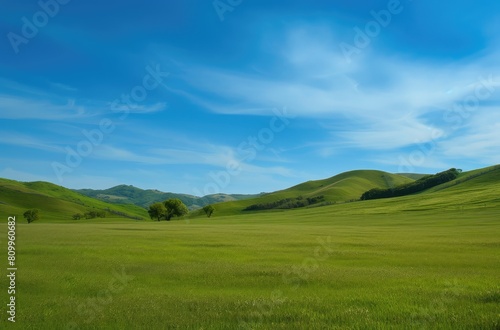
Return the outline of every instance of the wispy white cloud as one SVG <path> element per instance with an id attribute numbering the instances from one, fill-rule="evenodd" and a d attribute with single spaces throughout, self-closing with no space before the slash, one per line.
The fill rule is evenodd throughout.
<path id="1" fill-rule="evenodd" d="M 349 65 L 335 47 L 334 36 L 327 33 L 315 33 L 313 29 L 301 28 L 290 31 L 276 56 L 285 65 L 283 71 L 257 75 L 241 71 L 235 71 L 203 66 L 193 63 L 187 66 L 180 78 L 198 92 L 181 92 L 191 101 L 216 113 L 262 115 L 269 114 L 267 108 L 286 105 L 297 116 L 317 118 L 323 121 L 336 120 L 341 116 L 347 116 L 350 120 L 342 122 L 346 127 L 332 131 L 333 135 L 350 147 L 390 150 L 432 140 L 431 131 L 440 131 L 444 137 L 449 128 L 447 124 L 425 121 L 424 116 L 436 114 L 458 102 L 467 101 L 467 97 L 475 94 L 482 81 L 493 79 L 488 88 L 498 88 L 500 84 L 500 65 L 492 59 L 500 52 L 493 50 L 473 60 L 446 64 L 387 57 L 368 50 L 353 63 Z M 500 107 L 500 92 L 489 96 L 488 101 Z"/>
<path id="2" fill-rule="evenodd" d="M 170 148 L 154 149 L 150 151 L 157 156 L 161 156 L 165 163 L 186 164 L 199 164 L 215 166 L 225 166 L 228 162 L 235 161 L 233 149 L 232 151 L 229 147 L 209 145 L 196 150 Z"/>
<path id="3" fill-rule="evenodd" d="M 112 107 L 113 111 L 126 113 L 143 114 L 147 114 L 159 112 L 163 111 L 167 109 L 167 103 L 163 102 L 156 102 L 158 103 L 151 104 L 145 105 L 147 104 L 135 104 L 129 105 L 123 104 L 116 106 L 113 105 L 113 103 L 107 103 L 105 109 L 109 109 Z"/>
<path id="4" fill-rule="evenodd" d="M 3 78 L 5 77 L 0 77 L 0 85 L 5 94 L 19 95 L 44 98 L 53 97 L 54 95 L 44 89 L 38 88 L 24 84 L 14 80 Z"/>
<path id="5" fill-rule="evenodd" d="M 78 89 L 68 85 L 60 83 L 50 83 L 51 86 L 56 89 L 61 90 L 65 92 L 74 92 L 78 91 Z"/>
<path id="6" fill-rule="evenodd" d="M 92 118 L 98 116 L 105 116 L 113 113 L 110 107 L 112 103 L 107 103 L 93 100 L 92 104 L 77 103 L 73 98 L 64 99 L 59 97 L 53 98 L 42 98 L 24 97 L 8 95 L 0 95 L 0 107 L 2 110 L 0 113 L 0 119 L 18 119 L 22 120 L 33 119 L 38 120 L 71 121 L 80 122 L 86 118 Z M 121 105 L 112 109 L 117 113 L 149 114 L 163 111 L 167 108 L 167 104 L 163 102 L 158 102 L 151 104 L 138 104 L 131 106 Z"/>
<path id="7" fill-rule="evenodd" d="M 64 104 L 58 104 L 48 100 L 38 100 L 6 95 L 0 95 L 0 107 L 2 110 L 0 113 L 0 119 L 26 119 L 49 120 L 63 120 L 74 119 L 81 115 L 81 110 L 75 108 L 75 104 L 70 100 Z"/>
<path id="8" fill-rule="evenodd" d="M 46 141 L 38 137 L 36 138 L 32 136 L 20 133 L 14 132 L 9 132 L 0 140 L 0 144 L 22 147 L 30 148 L 52 152 L 63 153 L 64 149 L 55 143 Z"/>
<path id="9" fill-rule="evenodd" d="M 144 148 L 135 146 L 134 148 L 117 147 L 106 144 L 101 146 L 95 150 L 93 157 L 103 159 L 116 161 L 142 163 L 154 165 L 167 164 L 189 164 L 208 165 L 218 167 L 226 166 L 228 162 L 234 161 L 234 152 L 230 148 L 222 146 L 201 146 L 197 149 L 181 148 Z"/>
<path id="10" fill-rule="evenodd" d="M 470 158 L 479 163 L 488 164 L 496 164 L 500 163 L 500 113 L 493 109 L 487 109 L 491 111 L 483 111 L 473 114 L 469 121 L 467 126 L 462 129 L 461 134 L 457 134 L 449 139 L 441 143 L 443 151 L 443 155 L 452 159 Z"/>
<path id="11" fill-rule="evenodd" d="M 437 127 L 420 122 L 415 118 L 404 117 L 406 118 L 397 118 L 371 122 L 367 127 L 359 126 L 350 131 L 337 133 L 333 135 L 341 137 L 344 142 L 342 147 L 360 147 L 368 149 L 383 150 L 394 149 L 407 146 L 412 144 L 425 142 L 433 140 L 435 136 L 444 136 L 445 133 Z"/>

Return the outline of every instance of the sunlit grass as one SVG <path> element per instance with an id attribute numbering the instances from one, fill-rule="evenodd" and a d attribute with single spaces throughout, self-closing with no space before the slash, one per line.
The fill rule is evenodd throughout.
<path id="1" fill-rule="evenodd" d="M 497 211 L 427 212 L 386 215 L 334 215 L 335 207 L 296 212 L 289 212 L 199 220 L 164 222 L 126 222 L 108 219 L 104 222 L 35 223 L 18 225 L 18 318 L 16 324 L 20 329 L 36 328 L 57 329 L 70 325 L 84 329 L 117 328 L 235 329 L 240 328 L 274 329 L 367 328 L 407 328 L 492 329 L 499 326 L 500 288 L 498 277 L 500 273 L 500 228 Z M 117 275 L 125 275 L 123 282 L 115 281 L 116 292 L 105 294 Z"/>

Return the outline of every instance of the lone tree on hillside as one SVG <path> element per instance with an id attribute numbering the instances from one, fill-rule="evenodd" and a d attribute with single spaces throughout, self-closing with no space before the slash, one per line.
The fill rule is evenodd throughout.
<path id="1" fill-rule="evenodd" d="M 150 206 L 148 212 L 150 216 L 151 219 L 157 219 L 157 221 L 159 221 L 166 216 L 167 210 L 165 207 L 164 203 L 159 202 L 151 205 Z"/>
<path id="2" fill-rule="evenodd" d="M 30 223 L 34 221 L 39 220 L 39 210 L 37 209 L 30 209 L 32 210 L 27 210 L 23 215 L 25 219 L 26 219 L 28 223 Z"/>
<path id="3" fill-rule="evenodd" d="M 206 214 L 208 218 L 209 216 L 209 219 L 215 210 L 215 209 L 212 205 L 208 205 L 204 207 L 203 206 L 203 210 Z"/>
<path id="4" fill-rule="evenodd" d="M 179 199 L 175 198 L 176 199 L 169 199 L 164 202 L 164 205 L 166 209 L 166 213 L 165 217 L 167 221 L 170 221 L 172 217 L 177 216 L 181 216 L 188 213 L 189 211 L 186 205 Z"/>

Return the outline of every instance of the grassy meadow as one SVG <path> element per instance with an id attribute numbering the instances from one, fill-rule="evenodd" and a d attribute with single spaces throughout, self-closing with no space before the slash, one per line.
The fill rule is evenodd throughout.
<path id="1" fill-rule="evenodd" d="M 455 181 L 420 194 L 395 198 L 336 204 L 327 206 L 264 212 L 236 212 L 236 205 L 243 205 L 249 201 L 216 205 L 215 215 L 209 219 L 195 212 L 186 218 L 168 222 L 138 221 L 121 218 L 70 221 L 68 214 L 85 207 L 100 207 L 94 200 L 65 193 L 61 188 L 39 183 L 42 192 L 33 191 L 33 185 L 4 181 L 0 210 L 4 217 L 0 226 L 0 243 L 6 260 L 7 215 L 17 215 L 17 263 L 16 324 L 9 323 L 5 314 L 1 319 L 0 328 L 25 329 L 500 329 L 500 168 L 491 168 L 486 171 L 465 173 Z M 20 214 L 22 195 L 41 208 L 46 203 L 53 203 L 42 210 L 44 218 L 28 225 Z M 338 189 L 348 178 L 329 182 L 310 182 L 298 187 Z M 2 301 L 7 302 L 8 277 L 2 276 L 0 283 Z M 123 210 L 140 215 L 133 206 L 120 206 Z"/>
<path id="2" fill-rule="evenodd" d="M 304 210 L 214 219 L 164 222 L 135 222 L 109 219 L 85 222 L 18 224 L 18 314 L 15 328 L 24 329 L 273 329 L 365 329 L 389 328 L 498 329 L 500 325 L 500 228 L 497 208 L 448 212 L 411 212 L 389 215 L 335 215 L 335 206 Z M 5 238 L 5 225 L 0 234 Z M 1 286 L 7 286 L 6 280 L 2 279 Z"/>

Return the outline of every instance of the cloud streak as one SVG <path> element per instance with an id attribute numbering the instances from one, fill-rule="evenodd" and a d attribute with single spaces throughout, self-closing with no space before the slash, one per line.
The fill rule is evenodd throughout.
<path id="1" fill-rule="evenodd" d="M 431 131 L 440 131 L 443 137 L 448 129 L 447 123 L 429 123 L 425 118 L 429 116 L 442 116 L 442 111 L 463 100 L 477 89 L 477 85 L 494 77 L 500 77 L 500 65 L 492 60 L 500 53 L 492 52 L 468 62 L 464 60 L 446 64 L 387 57 L 368 50 L 352 66 L 348 66 L 339 54 L 329 46 L 332 40 L 323 40 L 306 29 L 291 32 L 275 57 L 285 65 L 281 72 L 257 75 L 243 71 L 233 71 L 190 63 L 178 78 L 195 90 L 191 94 L 184 92 L 183 96 L 215 113 L 230 114 L 265 115 L 270 107 L 286 104 L 292 113 L 303 118 L 315 118 L 328 121 L 342 121 L 345 126 L 343 130 L 331 133 L 350 147 L 370 149 L 394 149 L 432 140 Z M 494 106 L 500 106 L 500 93 L 496 92 L 488 101 Z M 499 87 L 500 81 L 490 81 L 488 86 Z"/>

